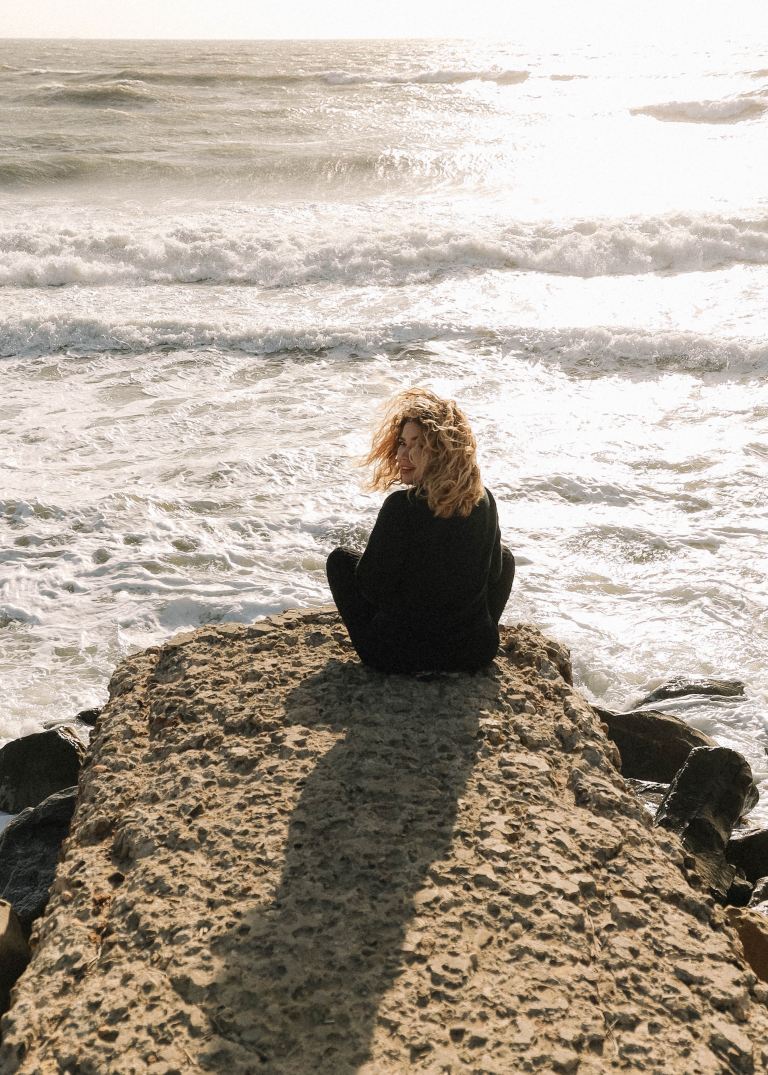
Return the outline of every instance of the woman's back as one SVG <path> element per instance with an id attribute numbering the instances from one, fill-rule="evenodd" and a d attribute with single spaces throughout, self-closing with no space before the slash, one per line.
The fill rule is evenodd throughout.
<path id="1" fill-rule="evenodd" d="M 501 546 L 495 501 L 481 482 L 474 439 L 467 419 L 452 400 L 444 400 L 425 389 L 412 389 L 395 396 L 374 438 L 367 462 L 374 466 L 371 488 L 386 490 L 398 481 L 411 488 L 391 493 L 384 502 L 362 557 L 343 549 L 334 550 L 327 563 L 328 583 L 356 650 L 364 662 L 389 673 L 434 670 L 475 671 L 490 663 L 498 647 L 498 622 L 514 577 L 514 557 Z"/>
<path id="2" fill-rule="evenodd" d="M 401 626 L 413 626 L 443 634 L 447 628 L 476 625 L 487 620 L 486 595 L 489 580 L 498 577 L 500 566 L 500 539 L 495 502 L 488 491 L 467 517 L 439 518 L 431 512 L 424 498 L 410 491 L 396 491 L 385 501 L 357 570 L 357 576 L 362 593 L 375 603 L 383 613 L 401 618 Z"/>

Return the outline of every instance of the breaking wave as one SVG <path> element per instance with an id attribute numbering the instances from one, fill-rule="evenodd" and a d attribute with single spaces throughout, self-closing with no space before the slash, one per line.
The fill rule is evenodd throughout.
<path id="1" fill-rule="evenodd" d="M 630 109 L 632 115 L 646 115 L 662 121 L 675 122 L 721 124 L 731 124 L 759 117 L 768 111 L 768 99 L 760 95 L 745 94 L 738 97 L 720 100 L 674 101 Z"/>
<path id="2" fill-rule="evenodd" d="M 400 73 L 334 70 L 287 72 L 257 72 L 238 69 L 229 71 L 188 72 L 179 70 L 163 71 L 155 69 L 127 68 L 105 77 L 130 82 L 198 86 L 242 84 L 283 84 L 288 85 L 314 83 L 336 86 L 357 85 L 459 84 L 471 81 L 493 82 L 502 85 L 514 85 L 526 81 L 531 73 L 526 70 L 488 69 L 440 69 Z"/>
<path id="3" fill-rule="evenodd" d="M 623 373 L 634 375 L 645 370 L 654 372 L 725 373 L 731 375 L 768 373 L 768 342 L 739 338 L 720 338 L 689 332 L 646 332 L 632 328 L 599 327 L 543 330 L 513 327 L 501 331 L 425 322 L 387 322 L 362 329 L 340 325 L 313 328 L 222 323 L 171 319 L 131 320 L 58 316 L 0 319 L 0 358 L 54 355 L 143 354 L 191 351 L 202 353 L 241 352 L 256 356 L 298 352 L 306 357 L 336 355 L 345 359 L 371 357 L 381 353 L 398 356 L 417 348 L 423 355 L 446 346 L 468 352 L 496 350 L 507 357 L 556 364 L 578 373 L 592 375 Z"/>
<path id="4" fill-rule="evenodd" d="M 712 270 L 735 264 L 768 264 L 768 218 L 746 220 L 708 215 L 619 220 L 580 220 L 567 225 L 484 225 L 474 232 L 437 226 L 432 230 L 419 221 L 404 222 L 399 231 L 340 220 L 293 216 L 288 220 L 280 213 L 256 218 L 250 228 L 235 230 L 218 220 L 205 220 L 166 228 L 125 225 L 108 230 L 21 226 L 0 230 L 0 286 L 27 287 L 213 283 L 251 285 L 269 289 L 330 284 L 393 286 L 426 282 L 451 275 L 498 271 L 527 271 L 584 277 Z"/>

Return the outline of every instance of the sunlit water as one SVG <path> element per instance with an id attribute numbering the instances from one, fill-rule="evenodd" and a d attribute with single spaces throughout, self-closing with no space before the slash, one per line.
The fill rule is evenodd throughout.
<path id="1" fill-rule="evenodd" d="M 673 674 L 737 677 L 747 683 L 744 699 L 677 704 L 673 710 L 747 755 L 761 781 L 767 780 L 766 559 L 768 203 L 764 170 L 768 76 L 758 51 L 723 44 L 707 54 L 661 46 L 651 56 L 589 51 L 532 55 L 510 46 L 426 42 L 129 44 L 2 42 L 0 46 L 0 427 L 4 443 L 0 466 L 0 736 L 9 739 L 103 701 L 111 669 L 125 654 L 201 622 L 252 619 L 285 607 L 329 601 L 322 565 L 334 543 L 364 543 L 381 499 L 364 493 L 354 459 L 364 449 L 377 406 L 398 388 L 419 383 L 456 397 L 474 420 L 486 482 L 497 496 L 505 539 L 518 555 L 518 578 L 504 619 L 532 621 L 571 647 L 579 683 L 590 698 L 620 708 Z"/>

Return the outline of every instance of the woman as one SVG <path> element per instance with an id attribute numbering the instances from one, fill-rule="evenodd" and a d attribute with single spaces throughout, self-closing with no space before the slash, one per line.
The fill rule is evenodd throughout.
<path id="1" fill-rule="evenodd" d="M 409 389 L 398 394 L 390 403 L 365 462 L 374 467 L 370 488 L 384 491 L 399 481 L 410 488 L 391 493 L 385 500 L 362 557 L 345 548 L 334 549 L 327 561 L 328 583 L 356 651 L 364 663 L 385 672 L 476 671 L 490 664 L 499 646 L 498 623 L 511 590 L 515 567 L 512 552 L 501 546 L 496 507 L 492 494 L 483 487 L 476 458 L 476 443 L 466 417 L 452 400 L 444 400 L 426 389 Z"/>

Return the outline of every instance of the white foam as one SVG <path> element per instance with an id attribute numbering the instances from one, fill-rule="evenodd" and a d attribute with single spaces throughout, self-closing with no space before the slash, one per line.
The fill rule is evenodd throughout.
<path id="1" fill-rule="evenodd" d="M 207 282 L 257 286 L 270 289 L 330 284 L 397 286 L 453 275 L 492 271 L 520 271 L 592 277 L 596 276 L 708 270 L 738 263 L 768 264 L 768 217 L 745 219 L 704 214 L 618 220 L 586 218 L 562 223 L 505 224 L 492 218 L 473 222 L 466 229 L 436 221 L 430 224 L 405 210 L 399 229 L 393 229 L 391 214 L 381 220 L 343 212 L 300 210 L 289 217 L 283 211 L 252 213 L 225 223 L 206 218 L 169 225 L 156 219 L 108 228 L 46 224 L 0 225 L 0 285 L 19 287 L 78 285 L 133 285 Z"/>
<path id="2" fill-rule="evenodd" d="M 473 350 L 475 333 L 466 326 L 452 327 L 444 323 L 415 321 L 387 322 L 357 327 L 330 324 L 310 327 L 285 325 L 242 324 L 235 326 L 225 322 L 160 319 L 132 321 L 64 316 L 48 318 L 0 319 L 1 355 L 39 356 L 66 352 L 76 354 L 200 351 L 212 353 L 232 351 L 264 356 L 294 352 L 319 355 L 337 353 L 362 358 L 383 352 L 395 354 L 412 345 L 430 341 L 469 345 Z M 508 354 L 517 354 L 568 368 L 590 369 L 597 373 L 636 369 L 677 370 L 701 373 L 724 371 L 751 375 L 768 373 L 768 341 L 745 338 L 719 338 L 693 332 L 652 332 L 618 326 L 537 330 L 518 326 L 498 328 L 484 334 L 489 346 Z"/>
<path id="3" fill-rule="evenodd" d="M 451 85 L 475 81 L 495 83 L 499 85 L 515 85 L 526 81 L 531 73 L 525 70 L 509 70 L 494 68 L 490 69 L 442 69 L 412 72 L 400 75 L 388 74 L 383 72 L 377 73 L 330 71 L 303 76 L 306 81 L 321 81 L 333 86 L 386 84 L 395 85 L 422 84 Z"/>
<path id="4" fill-rule="evenodd" d="M 745 94 L 736 97 L 722 100 L 671 101 L 634 108 L 630 110 L 633 115 L 646 115 L 659 120 L 671 122 L 723 124 L 730 124 L 758 118 L 768 110 L 768 99 L 761 94 Z"/>
<path id="5" fill-rule="evenodd" d="M 628 328 L 595 326 L 585 329 L 538 330 L 528 329 L 503 338 L 503 345 L 514 351 L 560 363 L 566 368 L 592 369 L 595 373 L 649 369 L 698 373 L 729 371 L 736 375 L 768 373 L 768 342 L 763 340 L 715 338 L 690 332 L 671 331 L 654 333 Z"/>
<path id="6" fill-rule="evenodd" d="M 5 627 L 12 623 L 36 624 L 40 624 L 42 621 L 38 615 L 23 608 L 14 605 L 10 603 L 0 601 L 0 627 Z"/>

